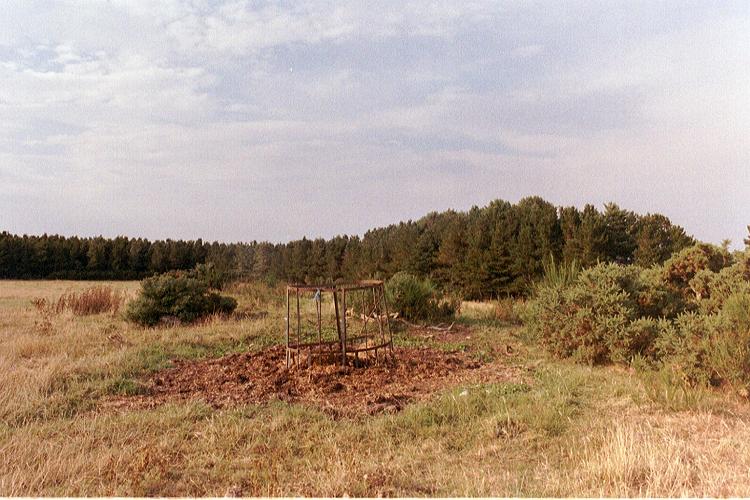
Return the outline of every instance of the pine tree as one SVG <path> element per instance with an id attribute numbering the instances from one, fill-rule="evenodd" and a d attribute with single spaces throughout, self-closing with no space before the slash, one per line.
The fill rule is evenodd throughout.
<path id="1" fill-rule="evenodd" d="M 604 222 L 606 234 L 605 253 L 607 260 L 623 264 L 633 263 L 634 253 L 637 247 L 635 235 L 635 228 L 637 220 L 635 213 L 621 209 L 614 203 L 609 203 L 605 205 Z"/>

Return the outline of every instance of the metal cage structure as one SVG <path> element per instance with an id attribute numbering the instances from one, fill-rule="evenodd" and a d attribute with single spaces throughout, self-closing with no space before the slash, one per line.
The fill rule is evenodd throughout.
<path id="1" fill-rule="evenodd" d="M 289 284 L 286 290 L 286 366 L 305 364 L 309 366 L 315 362 L 340 362 L 342 366 L 353 365 L 358 366 L 394 356 L 392 335 L 389 319 L 384 283 L 378 280 L 367 280 L 351 284 L 339 285 L 321 285 Z"/>

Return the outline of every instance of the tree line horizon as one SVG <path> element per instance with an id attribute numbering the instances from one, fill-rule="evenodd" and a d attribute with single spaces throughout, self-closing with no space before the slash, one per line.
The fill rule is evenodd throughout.
<path id="1" fill-rule="evenodd" d="M 640 215 L 608 202 L 601 212 L 589 203 L 582 210 L 573 206 L 557 207 L 538 196 L 524 198 L 514 204 L 498 199 L 481 208 L 476 206 L 467 211 L 432 212 L 415 221 L 411 220 L 369 230 L 363 235 L 294 240 L 286 243 L 252 242 L 224 243 L 195 240 L 154 240 L 121 236 L 113 238 L 15 235 L 7 232 L 0 233 L 0 279 L 134 280 L 169 271 L 190 269 L 199 264 L 213 264 L 218 270 L 242 277 L 270 282 L 330 283 L 368 278 L 386 279 L 399 271 L 407 271 L 470 299 L 526 294 L 530 283 L 542 276 L 544 260 L 551 257 L 560 262 L 576 262 L 585 268 L 602 261 L 647 266 L 664 263 L 671 254 L 697 242 L 683 229 L 659 213 Z"/>

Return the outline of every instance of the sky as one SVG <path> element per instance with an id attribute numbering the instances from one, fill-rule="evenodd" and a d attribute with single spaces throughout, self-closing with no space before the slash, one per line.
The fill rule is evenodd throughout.
<path id="1" fill-rule="evenodd" d="M 559 206 L 614 203 L 639 213 L 663 213 L 701 240 L 717 243 L 726 238 L 741 248 L 750 216 L 750 2 L 630 1 L 625 2 L 323 1 L 270 2 L 231 0 L 4 0 L 0 6 L 0 229 L 20 234 L 93 235 L 231 241 L 273 241 L 350 234 L 448 209 L 466 210 L 498 198 L 513 202 L 536 194 Z"/>

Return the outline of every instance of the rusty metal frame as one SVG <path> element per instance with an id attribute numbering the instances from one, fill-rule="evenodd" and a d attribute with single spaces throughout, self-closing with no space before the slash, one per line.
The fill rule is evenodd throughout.
<path id="1" fill-rule="evenodd" d="M 374 356 L 376 362 L 380 362 L 380 354 L 394 357 L 393 341 L 383 280 L 364 280 L 356 283 L 332 286 L 328 285 L 289 284 L 286 289 L 286 301 L 287 308 L 285 337 L 286 341 L 286 365 L 288 369 L 293 364 L 299 366 L 301 355 L 306 352 L 308 365 L 317 357 L 336 355 L 340 355 L 342 366 L 346 366 L 352 357 L 359 362 L 360 353 L 365 357 Z M 302 342 L 302 322 L 300 310 L 300 298 L 309 293 L 317 293 L 321 299 L 316 305 L 317 322 L 310 322 L 317 325 L 317 341 Z M 333 300 L 337 340 L 324 340 L 322 333 L 322 294 L 330 294 Z M 347 314 L 347 294 L 356 299 L 356 292 L 361 292 L 363 325 L 359 335 L 350 336 Z M 367 330 L 367 323 L 372 320 L 377 323 L 377 329 L 370 334 Z M 366 305 L 366 296 L 372 294 L 372 303 Z M 295 301 L 294 322 L 292 316 L 292 301 Z"/>

